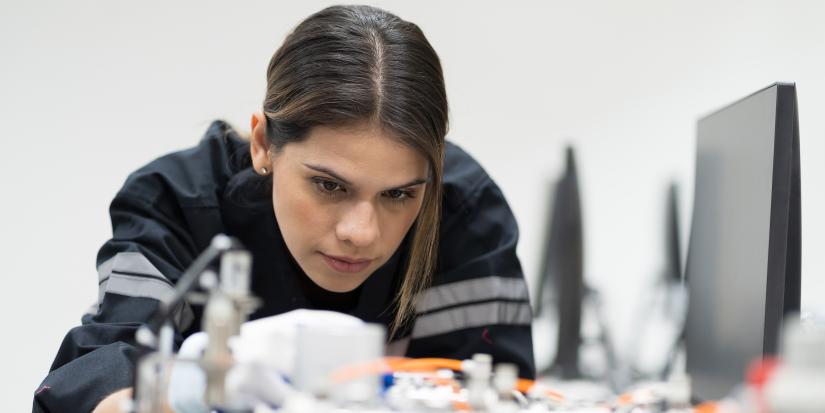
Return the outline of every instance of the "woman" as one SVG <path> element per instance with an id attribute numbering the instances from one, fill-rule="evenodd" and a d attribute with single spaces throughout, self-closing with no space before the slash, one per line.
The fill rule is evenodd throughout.
<path id="1" fill-rule="evenodd" d="M 250 136 L 245 140 L 225 122 L 215 121 L 197 147 L 162 157 L 130 175 L 110 206 L 114 235 L 98 252 L 99 302 L 65 338 L 48 376 L 35 394 L 34 411 L 101 410 L 130 394 L 135 329 L 149 318 L 183 272 L 217 233 L 238 237 L 253 254 L 252 290 L 264 303 L 250 319 L 280 314 L 298 308 L 328 309 L 388 326 L 390 351 L 400 355 L 466 358 L 478 352 L 491 354 L 497 362 L 516 362 L 523 377 L 534 376 L 528 295 L 516 253 L 517 225 L 499 189 L 471 157 L 444 139 L 447 131 L 447 101 L 439 59 L 418 27 L 382 10 L 365 6 L 335 7 L 318 12 L 299 24 L 272 58 L 267 73 L 267 91 L 262 110 L 252 115 Z M 186 305 L 176 313 L 177 343 L 199 329 L 200 309 Z"/>

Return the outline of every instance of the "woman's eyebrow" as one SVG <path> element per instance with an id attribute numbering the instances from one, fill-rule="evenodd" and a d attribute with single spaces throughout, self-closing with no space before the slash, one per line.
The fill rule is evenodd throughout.
<path id="1" fill-rule="evenodd" d="M 347 185 L 352 185 L 349 181 L 342 177 L 338 174 L 330 169 L 319 165 L 314 165 L 306 163 L 303 163 L 304 166 L 317 172 L 327 174 Z"/>
<path id="2" fill-rule="evenodd" d="M 419 178 L 404 184 L 389 188 L 386 190 L 392 190 L 401 189 L 427 183 L 427 179 L 421 179 Z"/>
<path id="3" fill-rule="evenodd" d="M 318 165 L 303 163 L 304 166 L 317 172 L 323 173 L 329 175 L 346 185 L 353 186 L 350 182 L 339 174 L 332 170 L 326 167 Z M 390 190 L 401 189 L 422 184 L 427 183 L 428 179 L 418 178 L 409 182 L 389 188 L 385 190 Z"/>

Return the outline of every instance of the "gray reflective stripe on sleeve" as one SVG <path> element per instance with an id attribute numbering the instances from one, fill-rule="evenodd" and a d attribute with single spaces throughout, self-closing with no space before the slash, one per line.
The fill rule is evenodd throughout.
<path id="1" fill-rule="evenodd" d="M 100 303 L 102 303 L 103 297 L 105 293 L 106 285 L 109 275 L 110 275 L 116 259 L 118 255 L 112 257 L 101 264 L 97 268 L 98 272 L 99 290 L 97 305 L 99 307 Z"/>
<path id="2" fill-rule="evenodd" d="M 99 283 L 104 282 L 105 278 L 107 278 L 111 272 L 116 260 L 118 256 L 122 254 L 127 254 L 125 253 L 121 253 L 112 257 L 101 264 L 97 268 L 99 278 L 98 279 Z"/>
<path id="3" fill-rule="evenodd" d="M 145 256 L 137 252 L 121 252 L 98 266 L 99 282 L 102 281 L 113 272 L 131 273 L 140 274 L 162 278 L 166 278 Z"/>
<path id="4" fill-rule="evenodd" d="M 105 293 L 114 293 L 131 297 L 140 297 L 153 298 L 161 301 L 165 301 L 171 298 L 174 293 L 174 287 L 165 282 L 156 279 L 115 273 L 111 273 L 108 279 L 105 283 Z"/>
<path id="5" fill-rule="evenodd" d="M 416 312 L 423 313 L 440 308 L 447 307 L 463 303 L 499 299 L 528 301 L 529 297 L 526 283 L 522 277 L 517 278 L 493 276 L 478 278 L 431 287 L 425 290 L 421 298 L 416 305 Z"/>
<path id="6" fill-rule="evenodd" d="M 142 254 L 135 252 L 121 252 L 98 266 L 99 284 L 98 302 L 102 302 L 105 292 L 110 291 L 129 296 L 147 297 L 161 300 L 169 296 L 169 292 L 175 290 L 171 282 Z M 129 288 L 134 288 L 133 292 L 129 294 Z"/>
<path id="7" fill-rule="evenodd" d="M 441 334 L 468 328 L 492 325 L 530 325 L 532 321 L 532 312 L 528 303 L 522 302 L 513 302 L 495 301 L 486 303 L 472 304 L 417 317 L 411 337 L 415 339 Z"/>
<path id="8" fill-rule="evenodd" d="M 112 293 L 132 297 L 142 297 L 165 301 L 171 298 L 175 290 L 171 282 L 142 254 L 135 252 L 121 252 L 98 266 L 99 283 L 98 306 L 102 303 L 106 293 Z M 175 312 L 174 322 L 179 329 L 187 329 L 194 319 L 194 314 L 187 302 Z"/>

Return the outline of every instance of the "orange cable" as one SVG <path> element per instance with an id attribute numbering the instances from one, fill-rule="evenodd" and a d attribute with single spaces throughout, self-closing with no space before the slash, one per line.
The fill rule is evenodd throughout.
<path id="1" fill-rule="evenodd" d="M 381 374 L 389 372 L 435 372 L 442 369 L 447 369 L 455 371 L 462 371 L 462 361 L 453 359 L 441 358 L 416 358 L 394 357 L 386 357 L 384 358 L 345 366 L 332 373 L 332 379 L 336 382 L 349 381 L 367 375 Z M 535 385 L 535 381 L 527 379 L 517 379 L 516 389 L 525 394 Z M 564 400 L 564 396 L 558 392 L 548 389 L 543 392 L 548 396 L 558 401 Z"/>

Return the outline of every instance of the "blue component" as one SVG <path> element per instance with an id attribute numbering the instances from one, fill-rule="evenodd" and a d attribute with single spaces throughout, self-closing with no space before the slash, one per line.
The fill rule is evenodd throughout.
<path id="1" fill-rule="evenodd" d="M 394 385 L 394 377 L 393 373 L 385 373 L 382 377 L 382 382 L 381 395 L 383 396 L 388 389 Z"/>

